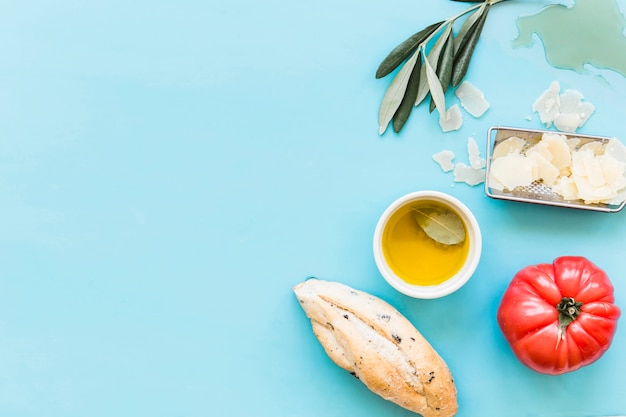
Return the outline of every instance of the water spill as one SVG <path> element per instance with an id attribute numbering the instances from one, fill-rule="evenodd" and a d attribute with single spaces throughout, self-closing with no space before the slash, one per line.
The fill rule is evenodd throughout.
<path id="1" fill-rule="evenodd" d="M 588 72 L 585 66 L 590 65 L 596 68 L 612 70 L 626 77 L 626 39 L 624 32 L 626 22 L 616 0 L 577 0 L 572 6 L 556 5 L 547 6 L 535 14 L 519 17 L 517 21 L 518 36 L 512 43 L 514 47 L 532 47 L 534 43 L 533 34 L 537 35 L 543 44 L 547 62 L 553 67 L 573 70 L 579 73 Z"/>

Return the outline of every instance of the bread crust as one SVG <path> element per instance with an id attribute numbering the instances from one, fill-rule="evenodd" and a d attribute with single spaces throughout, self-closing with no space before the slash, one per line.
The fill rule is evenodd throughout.
<path id="1" fill-rule="evenodd" d="M 390 304 L 368 293 L 354 289 L 340 283 L 315 279 L 309 279 L 295 286 L 294 292 L 311 323 L 314 332 L 327 354 L 337 365 L 353 374 L 373 392 L 397 405 L 426 417 L 452 417 L 458 410 L 456 387 L 450 371 L 446 363 L 412 324 Z"/>

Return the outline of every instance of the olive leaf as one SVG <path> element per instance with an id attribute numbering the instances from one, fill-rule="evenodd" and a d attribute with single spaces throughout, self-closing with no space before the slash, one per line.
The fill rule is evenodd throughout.
<path id="1" fill-rule="evenodd" d="M 449 86 L 456 87 L 466 74 L 473 53 L 481 33 L 491 6 L 508 0 L 452 0 L 457 2 L 477 3 L 458 14 L 447 19 L 428 26 L 408 38 L 390 52 L 381 63 L 376 72 L 376 78 L 383 78 L 402 65 L 385 94 L 379 112 L 379 134 L 384 133 L 392 120 L 396 134 L 401 130 L 412 111 L 409 102 L 418 107 L 426 97 L 431 96 L 430 111 L 438 108 L 440 113 L 446 110 L 436 103 L 442 103 L 440 89 L 445 94 Z M 467 14 L 468 15 L 455 38 L 452 27 L 455 22 Z M 434 77 L 427 75 L 429 66 L 440 81 L 436 84 Z M 429 65 L 423 65 L 427 60 Z"/>
<path id="2" fill-rule="evenodd" d="M 444 32 L 440 35 L 428 54 L 427 59 L 432 63 L 436 63 L 439 61 L 439 57 L 442 51 L 450 32 L 452 31 L 452 25 L 448 24 Z M 415 103 L 415 106 L 419 105 L 426 97 L 429 92 L 429 86 L 426 74 L 426 67 L 423 65 L 420 79 L 420 83 Z"/>
<path id="3" fill-rule="evenodd" d="M 439 63 L 437 73 L 441 81 L 442 86 L 445 92 L 447 89 L 451 80 L 453 66 L 454 56 L 455 37 L 453 32 L 451 31 L 445 45 L 444 49 L 443 54 Z"/>
<path id="4" fill-rule="evenodd" d="M 442 207 L 417 207 L 412 210 L 415 219 L 427 236 L 439 243 L 446 245 L 453 245 L 461 243 L 465 240 L 466 234 L 465 228 L 460 218 L 454 212 Z"/>
<path id="5" fill-rule="evenodd" d="M 442 86 L 436 73 L 429 61 L 426 57 L 424 64 L 426 68 L 427 81 L 432 98 L 439 113 L 441 119 L 445 119 L 446 115 L 446 111 L 445 96 Z"/>
<path id="6" fill-rule="evenodd" d="M 419 51 L 416 63 L 411 73 L 407 86 L 405 94 L 392 120 L 393 128 L 396 133 L 400 131 L 406 122 L 413 108 L 419 85 L 420 76 L 422 64 L 421 55 L 421 51 Z"/>
<path id="7" fill-rule="evenodd" d="M 379 134 L 383 134 L 393 117 L 401 103 L 406 91 L 410 76 L 419 56 L 419 51 L 415 51 L 413 55 L 402 67 L 398 73 L 394 78 L 384 97 L 383 98 L 379 112 Z"/>
<path id="8" fill-rule="evenodd" d="M 379 66 L 376 72 L 376 78 L 378 79 L 384 77 L 390 73 L 396 68 L 417 49 L 419 45 L 435 31 L 443 22 L 443 21 L 428 26 L 419 32 L 411 36 L 391 51 Z"/>
<path id="9" fill-rule="evenodd" d="M 483 12 L 486 5 L 484 2 L 478 9 L 468 16 L 468 17 L 463 23 L 456 36 L 455 49 L 454 48 L 455 54 L 463 42 L 462 42 L 469 31 L 477 20 L 479 19 Z"/>
<path id="10" fill-rule="evenodd" d="M 452 85 L 457 86 L 466 74 L 473 52 L 478 41 L 491 6 L 489 3 L 485 3 L 485 6 L 480 16 L 472 26 L 462 40 L 454 59 L 454 64 L 452 78 Z"/>
<path id="11" fill-rule="evenodd" d="M 452 72 L 454 57 L 454 47 L 455 43 L 454 34 L 451 30 L 444 46 L 443 52 L 440 57 L 436 72 L 444 93 L 446 92 L 451 81 Z M 434 100 L 431 99 L 430 112 L 434 110 L 436 104 Z"/>

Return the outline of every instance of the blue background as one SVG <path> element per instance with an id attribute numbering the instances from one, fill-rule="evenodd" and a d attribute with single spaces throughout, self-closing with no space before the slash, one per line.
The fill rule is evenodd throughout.
<path id="1" fill-rule="evenodd" d="M 326 357 L 291 289 L 308 276 L 339 281 L 386 299 L 408 317 L 448 362 L 458 384 L 460 416 L 579 416 L 626 413 L 623 378 L 626 373 L 626 331 L 620 326 L 610 350 L 597 363 L 562 377 L 540 376 L 515 360 L 494 321 L 500 296 L 515 272 L 528 264 L 550 262 L 559 255 L 584 255 L 606 271 L 615 285 L 616 303 L 626 309 L 626 281 L 623 254 L 626 215 L 588 212 L 491 200 L 481 188 L 458 183 L 430 159 L 443 148 L 455 151 L 458 162 L 467 162 L 466 139 L 475 137 L 484 155 L 487 129 L 493 125 L 542 128 L 530 105 L 554 81 L 582 92 L 597 110 L 580 132 L 626 138 L 625 78 L 605 70 L 581 74 L 548 66 L 540 43 L 531 48 L 511 49 L 517 16 L 533 13 L 548 3 L 543 1 L 513 1 L 493 7 L 466 78 L 483 91 L 492 108 L 478 120 L 464 113 L 465 123 L 460 131 L 442 134 L 436 115 L 418 107 L 401 133 L 378 136 L 377 111 L 390 79 L 375 80 L 376 66 L 395 45 L 424 26 L 464 10 L 469 4 L 446 1 L 227 1 L 22 0 L 0 2 L 0 416 L 94 417 L 107 416 L 411 416 L 408 412 L 376 396 Z M 401 195 L 424 188 L 448 192 L 468 205 L 481 225 L 484 243 L 482 260 L 472 280 L 457 293 L 439 300 L 417 300 L 401 295 L 386 284 L 375 267 L 371 243 L 375 224 L 387 205 Z"/>

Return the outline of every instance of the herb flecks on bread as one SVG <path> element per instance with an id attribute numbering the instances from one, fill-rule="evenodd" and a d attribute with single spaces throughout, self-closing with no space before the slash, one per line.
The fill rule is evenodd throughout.
<path id="1" fill-rule="evenodd" d="M 458 410 L 456 389 L 450 370 L 444 361 L 413 325 L 391 305 L 381 299 L 362 291 L 356 290 L 340 283 L 314 279 L 310 279 L 295 286 L 294 292 L 311 323 L 314 332 L 329 357 L 339 366 L 352 374 L 361 381 L 373 392 L 402 407 L 427 417 L 452 417 Z"/>

